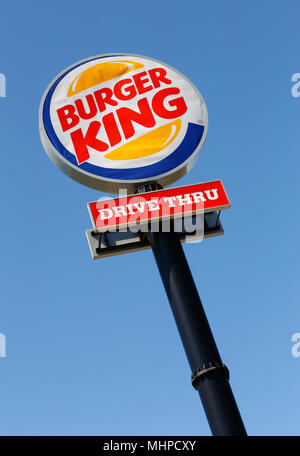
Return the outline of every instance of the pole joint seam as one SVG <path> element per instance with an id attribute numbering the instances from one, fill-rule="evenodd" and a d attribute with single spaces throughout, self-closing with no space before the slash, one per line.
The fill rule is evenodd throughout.
<path id="1" fill-rule="evenodd" d="M 197 390 L 198 385 L 200 381 L 204 381 L 205 380 L 205 376 L 209 373 L 217 373 L 222 372 L 226 377 L 229 381 L 229 371 L 226 365 L 224 364 L 220 364 L 216 362 L 212 363 L 208 363 L 208 366 L 204 364 L 202 368 L 198 368 L 197 370 L 192 373 L 191 378 L 192 386 Z"/>

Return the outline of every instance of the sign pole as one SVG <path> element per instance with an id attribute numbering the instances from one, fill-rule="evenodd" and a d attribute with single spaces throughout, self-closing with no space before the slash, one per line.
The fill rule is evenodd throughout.
<path id="1" fill-rule="evenodd" d="M 247 436 L 245 428 L 229 383 L 229 371 L 222 361 L 211 330 L 195 284 L 177 232 L 149 232 L 148 235 L 151 246 L 172 310 L 192 372 L 192 384 L 199 393 L 213 436 Z M 137 193 L 142 193 L 146 191 L 157 189 L 157 184 L 139 187 Z"/>
<path id="2" fill-rule="evenodd" d="M 52 162 L 67 175 L 85 186 L 109 193 L 119 193 L 121 189 L 132 192 L 143 193 L 161 189 L 172 184 L 189 172 L 199 155 L 207 133 L 208 117 L 206 105 L 202 96 L 192 82 L 176 69 L 153 58 L 133 54 L 115 53 L 89 57 L 66 68 L 52 80 L 41 100 L 39 115 L 39 127 L 42 144 Z M 229 383 L 229 371 L 222 362 L 182 248 L 179 236 L 176 232 L 149 232 L 147 237 L 142 231 L 134 237 L 130 230 L 110 232 L 109 228 L 120 228 L 125 217 L 126 225 L 128 217 L 139 217 L 139 224 L 155 219 L 155 211 L 163 212 L 164 208 L 159 195 L 145 197 L 143 202 L 124 203 L 123 198 L 113 199 L 88 204 L 95 230 L 87 235 L 93 259 L 151 247 L 157 263 L 192 371 L 192 383 L 199 393 L 213 435 L 247 435 Z M 215 236 L 224 232 L 217 222 L 210 226 L 218 209 L 231 207 L 221 181 L 213 181 L 204 185 L 200 184 L 193 189 L 177 189 L 177 193 L 167 196 L 162 194 L 161 199 L 169 204 L 167 218 L 170 219 L 170 207 L 174 219 L 186 204 L 190 207 L 183 211 L 191 217 L 197 214 L 199 203 L 201 215 L 205 211 L 204 235 Z"/>

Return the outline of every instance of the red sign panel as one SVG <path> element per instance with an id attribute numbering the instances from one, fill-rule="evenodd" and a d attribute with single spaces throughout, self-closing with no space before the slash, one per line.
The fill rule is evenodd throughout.
<path id="1" fill-rule="evenodd" d="M 221 180 L 181 187 L 160 190 L 141 194 L 137 194 L 125 196 L 88 203 L 88 206 L 95 231 L 102 232 L 143 224 L 157 220 L 163 220 L 219 210 L 229 208 L 230 204 Z"/>

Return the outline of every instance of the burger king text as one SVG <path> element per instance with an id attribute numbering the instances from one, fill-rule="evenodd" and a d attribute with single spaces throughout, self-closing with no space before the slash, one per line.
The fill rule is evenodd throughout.
<path id="1" fill-rule="evenodd" d="M 177 119 L 186 113 L 187 107 L 184 97 L 180 93 L 180 89 L 172 86 L 172 80 L 168 77 L 167 72 L 164 68 L 154 68 L 147 71 L 142 71 L 130 77 L 122 79 L 115 83 L 114 88 L 104 87 L 77 98 L 73 101 L 56 110 L 62 132 L 71 130 L 70 135 L 79 165 L 90 158 L 88 146 L 100 152 L 104 152 L 121 142 L 122 138 L 128 139 L 135 135 L 134 122 L 146 128 L 153 128 L 156 124 L 155 115 L 163 119 Z M 124 106 L 119 106 L 120 102 L 139 98 L 134 109 Z M 74 129 L 79 123 L 81 119 L 91 121 L 84 135 L 81 128 Z M 105 130 L 107 142 L 97 138 L 100 128 Z M 101 113 L 101 121 L 93 119 Z M 149 92 L 155 91 L 154 95 L 149 97 Z M 139 96 L 147 92 L 145 98 Z M 102 115 L 109 108 L 110 112 Z M 116 109 L 111 111 L 111 106 Z"/>

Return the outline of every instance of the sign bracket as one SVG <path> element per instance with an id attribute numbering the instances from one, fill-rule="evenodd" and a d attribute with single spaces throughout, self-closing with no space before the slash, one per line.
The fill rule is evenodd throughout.
<path id="1" fill-rule="evenodd" d="M 147 231 L 143 231 L 147 228 L 145 225 L 140 227 L 141 229 L 134 232 L 127 230 L 99 232 L 92 230 L 86 230 L 86 234 L 91 253 L 93 259 L 98 259 L 111 256 L 137 251 L 149 249 L 151 248 L 148 236 L 147 235 Z M 223 235 L 224 233 L 223 227 L 216 211 L 213 212 L 204 214 L 203 213 L 202 218 L 203 228 L 199 231 L 196 230 L 192 232 L 182 231 L 177 233 L 181 242 L 201 242 L 202 239 Z M 174 222 L 171 222 L 171 230 L 174 229 Z M 192 224 L 196 216 L 190 217 Z"/>

